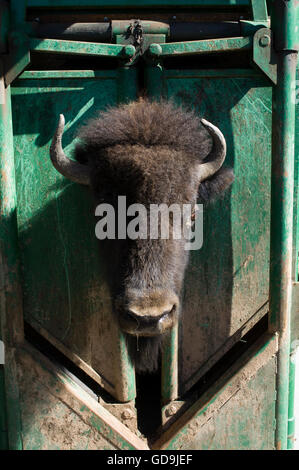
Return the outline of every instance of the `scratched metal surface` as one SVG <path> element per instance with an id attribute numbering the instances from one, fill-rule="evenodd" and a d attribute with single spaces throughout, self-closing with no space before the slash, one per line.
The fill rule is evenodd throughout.
<path id="1" fill-rule="evenodd" d="M 18 223 L 24 294 L 24 312 L 25 320 L 47 337 L 60 349 L 113 394 L 120 373 L 118 369 L 120 362 L 116 348 L 117 342 L 117 328 L 111 313 L 109 293 L 102 270 L 100 249 L 94 234 L 95 225 L 92 199 L 88 189 L 68 181 L 53 168 L 49 156 L 50 141 L 56 126 L 59 113 L 65 114 L 67 124 L 63 139 L 64 150 L 70 154 L 74 145 L 74 139 L 78 126 L 107 104 L 115 104 L 117 97 L 116 72 L 99 72 L 96 78 L 82 76 L 75 78 L 43 78 L 18 80 L 13 87 L 13 115 L 18 207 Z"/>
<path id="2" fill-rule="evenodd" d="M 191 257 L 186 276 L 180 333 L 179 364 L 179 377 L 181 391 L 187 390 L 227 349 L 240 339 L 246 328 L 246 323 L 257 321 L 262 313 L 266 313 L 268 297 L 270 188 L 271 136 L 271 88 L 266 80 L 254 71 L 225 70 L 221 71 L 186 71 L 168 70 L 164 84 L 164 93 L 179 102 L 196 109 L 199 114 L 219 126 L 227 139 L 228 151 L 225 165 L 234 167 L 235 181 L 231 190 L 220 200 L 204 209 L 204 238 L 203 247 L 198 251 L 191 252 Z"/>

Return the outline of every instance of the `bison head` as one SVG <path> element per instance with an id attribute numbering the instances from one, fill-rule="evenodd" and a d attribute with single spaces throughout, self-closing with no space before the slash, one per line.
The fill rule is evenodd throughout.
<path id="1" fill-rule="evenodd" d="M 65 119 L 61 116 L 52 142 L 50 153 L 53 165 L 65 177 L 77 183 L 90 185 L 97 205 L 101 202 L 113 204 L 117 213 L 117 200 L 119 195 L 126 196 L 127 206 L 138 203 L 149 209 L 150 204 L 179 205 L 195 205 L 198 195 L 205 200 L 213 198 L 215 194 L 223 192 L 233 181 L 233 171 L 221 168 L 226 156 L 226 142 L 220 130 L 206 120 L 198 118 L 194 112 L 186 111 L 169 102 L 152 102 L 142 100 L 110 109 L 88 123 L 79 133 L 80 141 L 75 150 L 76 161 L 69 159 L 63 151 L 61 143 Z M 151 370 L 156 368 L 160 338 L 177 323 L 179 315 L 180 295 L 188 253 L 185 249 L 186 240 L 175 238 L 171 229 L 168 240 L 161 237 L 152 240 L 149 234 L 144 238 L 132 240 L 118 239 L 112 246 L 110 263 L 114 268 L 114 305 L 122 330 L 131 337 L 140 337 L 138 350 L 135 356 L 136 367 L 140 370 Z M 182 222 L 173 217 L 169 222 L 171 227 Z"/>

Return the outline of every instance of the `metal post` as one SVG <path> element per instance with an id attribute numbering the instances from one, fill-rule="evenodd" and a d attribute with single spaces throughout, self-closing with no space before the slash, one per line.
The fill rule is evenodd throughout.
<path id="1" fill-rule="evenodd" d="M 0 285 L 0 326 L 1 334 L 5 347 L 5 360 L 4 373 L 8 435 L 10 449 L 22 449 L 18 388 L 16 376 L 14 353 L 16 345 L 23 341 L 22 304 L 22 297 L 20 288 L 19 273 L 16 210 L 16 196 L 13 139 L 10 93 L 9 87 L 5 88 L 4 83 L 2 62 L 0 62 L 0 177 Z"/>
<path id="2" fill-rule="evenodd" d="M 279 332 L 279 350 L 277 360 L 277 391 L 276 414 L 276 449 L 287 449 L 288 420 L 289 366 L 290 344 L 290 320 L 292 297 L 292 253 L 293 217 L 294 165 L 295 103 L 295 89 L 294 85 L 296 76 L 297 52 L 295 48 L 295 24 L 291 18 L 295 18 L 295 0 L 286 1 L 276 0 L 273 15 L 273 20 L 275 47 L 278 57 L 278 74 L 277 85 L 274 89 L 273 98 L 273 126 L 272 159 L 271 220 L 270 278 L 270 330 Z"/>

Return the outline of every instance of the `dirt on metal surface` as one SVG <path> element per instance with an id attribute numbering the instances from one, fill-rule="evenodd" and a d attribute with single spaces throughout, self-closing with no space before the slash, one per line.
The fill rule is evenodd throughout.
<path id="1" fill-rule="evenodd" d="M 25 343 L 23 348 L 18 350 L 18 370 L 20 389 L 23 432 L 22 430 L 23 448 L 30 449 L 121 449 L 126 450 L 147 449 L 146 444 L 108 411 L 87 394 L 81 387 L 77 385 L 58 368 L 29 345 Z"/>

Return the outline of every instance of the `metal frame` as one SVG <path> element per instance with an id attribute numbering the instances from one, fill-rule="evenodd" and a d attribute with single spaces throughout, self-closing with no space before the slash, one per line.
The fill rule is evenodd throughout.
<path id="1" fill-rule="evenodd" d="M 22 448 L 18 387 L 15 372 L 15 346 L 23 342 L 21 295 L 18 267 L 16 220 L 16 208 L 10 94 L 9 83 L 24 70 L 30 59 L 29 50 L 113 57 L 120 59 L 122 65 L 119 70 L 119 90 L 121 100 L 134 99 L 134 93 L 130 87 L 130 81 L 133 71 L 130 63 L 136 49 L 131 45 L 89 43 L 33 38 L 27 35 L 25 20 L 26 7 L 66 8 L 71 7 L 100 7 L 119 8 L 128 6 L 127 1 L 121 0 L 102 2 L 95 0 L 30 0 L 20 2 L 11 0 L 11 20 L 9 26 L 7 11 L 2 1 L 1 6 L 5 14 L 1 34 L 0 50 L 3 55 L 1 60 L 2 74 L 0 93 L 1 174 L 0 178 L 1 214 L 1 247 L 5 278 L 1 280 L 3 289 L 2 302 L 1 334 L 8 351 L 4 377 L 0 383 L 6 385 L 6 418 L 2 419 L 2 426 L 7 418 L 9 447 L 14 449 Z M 278 356 L 276 418 L 276 449 L 286 449 L 288 445 L 288 414 L 292 414 L 294 365 L 290 363 L 290 346 L 292 291 L 293 206 L 294 182 L 294 128 L 295 112 L 294 85 L 299 44 L 299 38 L 295 28 L 299 15 L 299 2 L 278 0 L 272 13 L 275 57 L 277 57 L 277 84 L 274 88 L 273 107 L 272 201 L 271 212 L 270 316 L 269 331 L 273 334 L 278 332 Z M 247 31 L 244 37 L 240 37 L 175 43 L 151 44 L 147 56 L 147 64 L 156 80 L 150 82 L 148 90 L 153 97 L 162 93 L 162 59 L 171 55 L 185 55 L 245 49 L 252 50 L 254 33 L 258 29 L 267 25 L 267 12 L 266 1 L 254 0 L 194 0 L 185 2 L 183 7 L 252 7 L 254 22 L 244 22 L 243 26 Z M 170 338 L 164 357 L 164 381 L 162 385 L 162 393 L 164 405 L 177 398 L 177 378 L 175 370 L 176 340 L 176 329 Z M 168 6 L 183 6 L 180 0 L 144 0 L 141 7 Z M 124 338 L 120 337 L 120 349 L 126 358 Z M 140 2 L 132 0 L 129 7 L 140 7 Z M 133 397 L 135 384 L 131 384 L 129 394 Z M 6 437 L 2 434 L 2 446 L 6 446 Z M 6 69 L 6 83 L 3 82 L 3 69 Z M 11 33 L 6 42 L 9 29 Z"/>

